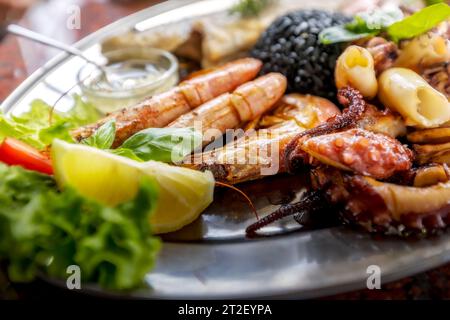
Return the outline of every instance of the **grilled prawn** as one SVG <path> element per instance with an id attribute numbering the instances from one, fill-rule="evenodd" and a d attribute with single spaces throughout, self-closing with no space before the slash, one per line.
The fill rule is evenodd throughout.
<path id="1" fill-rule="evenodd" d="M 122 142 L 135 133 L 150 127 L 164 127 L 182 115 L 212 99 L 224 93 L 229 92 L 235 89 L 240 85 L 253 79 L 260 71 L 262 64 L 259 60 L 250 58 L 245 58 L 228 63 L 221 67 L 199 73 L 190 78 L 168 92 L 160 94 L 143 101 L 135 106 L 123 109 L 113 113 L 101 120 L 93 124 L 76 129 L 71 134 L 78 142 L 90 136 L 103 124 L 112 119 L 116 119 L 116 135 L 113 147 L 119 146 Z"/>
<path id="2" fill-rule="evenodd" d="M 211 170 L 217 180 L 232 184 L 261 178 L 265 175 L 281 173 L 286 171 L 284 156 L 286 146 L 298 133 L 316 126 L 339 114 L 339 109 L 332 103 L 325 99 L 309 95 L 290 94 L 283 97 L 279 102 L 273 112 L 262 117 L 256 126 L 257 131 L 248 132 L 244 136 L 222 148 L 203 153 L 186 159 L 184 165 L 199 170 Z"/>
<path id="3" fill-rule="evenodd" d="M 198 122 L 201 126 L 204 139 L 203 145 L 208 143 L 212 140 L 221 137 L 225 132 L 225 130 L 237 128 L 244 123 L 254 119 L 266 112 L 281 98 L 285 91 L 287 86 L 287 81 L 285 77 L 278 73 L 271 73 L 244 84 L 238 88 L 232 93 L 226 93 L 206 103 L 192 111 L 183 115 L 167 126 L 170 127 L 194 127 Z"/>

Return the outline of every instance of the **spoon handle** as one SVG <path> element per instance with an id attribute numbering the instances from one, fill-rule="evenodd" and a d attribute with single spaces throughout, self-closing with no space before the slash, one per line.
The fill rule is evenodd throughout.
<path id="1" fill-rule="evenodd" d="M 100 67 L 97 63 L 86 57 L 83 52 L 72 46 L 63 43 L 46 36 L 25 28 L 21 26 L 13 24 L 11 24 L 6 27 L 6 31 L 11 34 L 25 38 L 26 38 L 35 42 L 55 48 L 66 52 L 72 55 L 77 56 L 83 59 L 89 63 L 94 65 Z"/>

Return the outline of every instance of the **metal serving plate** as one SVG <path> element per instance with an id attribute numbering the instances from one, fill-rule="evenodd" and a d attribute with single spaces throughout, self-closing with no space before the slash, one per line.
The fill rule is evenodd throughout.
<path id="1" fill-rule="evenodd" d="M 435 267 L 450 261 L 450 234 L 445 234 L 436 238 L 417 241 L 410 241 L 394 238 L 376 239 L 368 234 L 336 226 L 334 212 L 325 212 L 317 219 L 310 220 L 307 228 L 288 220 L 265 230 L 273 236 L 247 240 L 243 229 L 255 219 L 244 201 L 236 194 L 228 190 L 219 190 L 216 194 L 214 203 L 195 223 L 176 233 L 164 236 L 164 244 L 155 269 L 146 276 L 147 287 L 127 294 L 104 291 L 94 285 L 85 285 L 83 289 L 89 294 L 150 298 L 176 298 L 199 299 L 226 298 L 308 298 L 328 295 L 366 287 L 367 268 L 373 264 L 381 268 L 381 282 L 385 283 Z M 225 10 L 236 1 L 208 0 L 204 1 L 182 0 L 163 3 L 113 23 L 79 42 L 76 46 L 92 58 L 100 57 L 100 42 L 109 36 L 121 34 L 129 30 L 147 30 L 162 24 L 170 24 Z M 61 54 L 40 69 L 15 90 L 2 106 L 5 111 L 22 113 L 33 99 L 40 98 L 51 104 L 76 83 L 76 74 L 84 61 Z M 280 176 L 242 185 L 243 190 L 250 195 L 261 215 L 267 214 L 280 204 L 295 200 L 302 192 L 304 179 L 300 176 Z M 295 0 L 284 1 L 291 4 L 331 8 L 337 2 L 326 0 L 302 3 Z M 67 97 L 58 104 L 58 109 L 67 111 L 73 100 Z M 63 285 L 56 279 L 47 279 L 52 283 Z"/>

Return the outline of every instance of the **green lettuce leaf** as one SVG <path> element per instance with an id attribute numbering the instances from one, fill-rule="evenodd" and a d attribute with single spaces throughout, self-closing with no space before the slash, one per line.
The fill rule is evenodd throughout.
<path id="1" fill-rule="evenodd" d="M 37 138 L 36 134 L 36 130 L 25 125 L 21 124 L 9 119 L 3 115 L 0 114 L 0 141 L 7 137 L 10 137 L 22 140 L 22 141 L 40 149 L 46 146 Z"/>
<path id="2" fill-rule="evenodd" d="M 74 107 L 68 113 L 59 113 L 53 110 L 51 106 L 39 99 L 32 102 L 28 111 L 21 114 L 8 117 L 0 113 L 0 141 L 6 137 L 12 137 L 20 140 L 41 150 L 51 143 L 53 139 L 58 138 L 65 141 L 72 142 L 73 140 L 70 134 L 70 130 L 83 125 L 94 122 L 99 118 L 99 114 L 91 104 L 84 102 L 80 96 L 74 95 Z"/>
<path id="3" fill-rule="evenodd" d="M 51 122 L 57 122 L 61 120 L 61 116 L 56 112 L 52 112 L 52 108 L 42 100 L 38 99 L 31 102 L 30 109 L 26 112 L 19 115 L 12 115 L 11 118 L 16 122 L 31 128 L 36 129 L 44 128 L 49 126 Z"/>
<path id="4" fill-rule="evenodd" d="M 48 127 L 38 130 L 38 140 L 46 146 L 51 144 L 54 139 L 58 139 L 63 140 L 67 142 L 73 142 L 73 138 L 70 134 L 70 130 L 74 128 L 73 124 L 69 121 L 61 120 Z"/>
<path id="5" fill-rule="evenodd" d="M 74 95 L 73 97 L 74 101 L 74 105 L 65 116 L 67 119 L 71 121 L 74 127 L 77 127 L 92 123 L 96 121 L 101 117 L 95 106 L 88 102 L 84 101 L 80 95 Z"/>
<path id="6" fill-rule="evenodd" d="M 67 266 L 78 265 L 81 271 L 81 282 L 96 282 L 106 289 L 125 290 L 138 287 L 143 283 L 144 276 L 154 265 L 156 255 L 160 247 L 160 241 L 151 235 L 149 218 L 157 202 L 157 186 L 152 180 L 144 180 L 135 199 L 114 208 L 104 206 L 80 196 L 77 192 L 69 188 L 60 193 L 56 189 L 54 181 L 51 177 L 25 170 L 19 167 L 10 167 L 0 164 L 0 257 L 7 261 L 9 277 L 14 281 L 31 281 L 40 272 L 63 279 L 67 279 Z"/>

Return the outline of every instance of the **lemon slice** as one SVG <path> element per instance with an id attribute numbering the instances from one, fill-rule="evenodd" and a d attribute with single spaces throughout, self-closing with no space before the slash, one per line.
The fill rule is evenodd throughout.
<path id="1" fill-rule="evenodd" d="M 196 220 L 201 213 L 207 208 L 212 201 L 215 182 L 211 172 L 201 172 L 185 168 L 171 166 L 164 163 L 152 161 L 142 163 L 112 154 L 108 152 L 87 146 L 67 143 L 60 140 L 54 140 L 52 147 L 52 156 L 56 182 L 61 187 L 68 185 L 74 188 L 83 195 L 89 198 L 94 199 L 105 205 L 114 206 L 120 203 L 133 199 L 138 190 L 141 178 L 147 176 L 155 180 L 159 187 L 159 199 L 155 211 L 150 220 L 154 233 L 164 233 L 176 231 Z"/>

